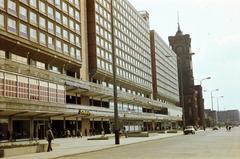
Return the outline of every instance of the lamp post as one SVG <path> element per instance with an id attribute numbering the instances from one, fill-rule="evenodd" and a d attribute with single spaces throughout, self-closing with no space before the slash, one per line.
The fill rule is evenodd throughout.
<path id="1" fill-rule="evenodd" d="M 113 68 L 113 90 L 114 106 L 114 122 L 115 128 L 114 126 L 115 140 L 115 144 L 120 144 L 119 133 L 119 125 L 118 112 L 118 108 L 117 93 L 116 76 L 116 64 L 115 47 L 114 30 L 114 25 L 113 21 L 114 23 L 113 10 L 113 0 L 111 0 L 111 24 L 112 40 L 112 52 L 113 66 L 112 64 Z"/>
<path id="2" fill-rule="evenodd" d="M 212 112 L 214 110 L 213 107 L 213 92 L 219 91 L 219 89 L 215 89 L 211 91 L 211 100 Z"/>
<path id="3" fill-rule="evenodd" d="M 220 96 L 218 97 L 217 98 L 217 117 L 216 115 L 217 119 L 217 123 L 219 124 L 219 119 L 218 115 L 219 111 L 219 98 L 223 98 L 225 96 Z"/>

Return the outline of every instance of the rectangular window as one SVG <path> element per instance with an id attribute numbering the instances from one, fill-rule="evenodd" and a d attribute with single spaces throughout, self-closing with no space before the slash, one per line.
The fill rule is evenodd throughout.
<path id="1" fill-rule="evenodd" d="M 56 40 L 56 51 L 61 52 L 62 52 L 62 44 L 60 40 Z"/>
<path id="2" fill-rule="evenodd" d="M 21 6 L 19 6 L 19 18 L 23 20 L 27 21 L 27 9 L 25 7 Z"/>
<path id="3" fill-rule="evenodd" d="M 70 43 L 75 44 L 75 39 L 74 34 L 70 33 L 69 34 Z"/>
<path id="4" fill-rule="evenodd" d="M 17 87 L 16 83 L 17 85 L 16 79 L 16 75 L 6 74 L 6 81 L 5 79 L 6 85 L 5 84 L 6 89 L 5 92 L 6 90 L 6 96 L 9 97 L 16 97 L 17 95 Z"/>
<path id="5" fill-rule="evenodd" d="M 75 36 L 76 42 L 76 46 L 81 47 L 81 43 L 80 38 L 79 36 Z"/>
<path id="6" fill-rule="evenodd" d="M 48 7 L 48 17 L 52 18 L 53 19 L 54 19 L 53 10 L 53 8 L 49 6 Z"/>
<path id="7" fill-rule="evenodd" d="M 25 57 L 20 56 L 13 54 L 11 56 L 12 61 L 18 62 L 23 64 L 27 64 L 27 58 Z"/>
<path id="8" fill-rule="evenodd" d="M 70 19 L 69 22 L 70 29 L 73 30 L 75 29 L 74 25 L 74 21 Z"/>
<path id="9" fill-rule="evenodd" d="M 39 100 L 39 90 L 38 81 L 34 79 L 29 79 L 29 95 L 31 100 Z"/>
<path id="10" fill-rule="evenodd" d="M 64 29 L 63 30 L 63 39 L 68 41 L 68 31 Z"/>
<path id="11" fill-rule="evenodd" d="M 37 6 L 37 1 L 35 0 L 29 0 L 29 2 L 30 6 L 36 8 Z"/>
<path id="12" fill-rule="evenodd" d="M 30 39 L 31 41 L 35 41 L 36 43 L 37 39 L 37 33 L 36 29 L 30 28 Z"/>
<path id="13" fill-rule="evenodd" d="M 78 8 L 80 8 L 80 4 L 79 0 L 74 0 L 75 6 Z"/>
<path id="14" fill-rule="evenodd" d="M 69 15 L 72 17 L 74 17 L 74 10 L 70 5 L 69 7 Z"/>
<path id="15" fill-rule="evenodd" d="M 28 83 L 28 78 L 19 76 L 18 79 L 18 97 L 22 99 L 27 99 L 29 98 L 28 94 L 29 90 Z"/>
<path id="16" fill-rule="evenodd" d="M 62 10 L 67 13 L 68 13 L 68 6 L 66 2 L 62 2 Z"/>
<path id="17" fill-rule="evenodd" d="M 48 101 L 48 83 L 47 82 L 39 81 L 39 100 L 42 101 Z"/>
<path id="18" fill-rule="evenodd" d="M 53 38 L 50 36 L 48 36 L 48 47 L 52 49 L 54 49 L 54 47 Z"/>
<path id="19" fill-rule="evenodd" d="M 5 0 L 0 0 L 0 9 L 1 9 L 5 10 L 5 6 L 4 3 L 5 5 Z"/>
<path id="20" fill-rule="evenodd" d="M 4 29 L 5 25 L 5 20 L 3 19 L 5 19 L 4 16 L 5 15 L 0 14 L 0 28 L 3 29 Z"/>
<path id="21" fill-rule="evenodd" d="M 46 45 L 46 37 L 45 33 L 40 32 L 39 35 L 39 41 L 41 45 Z"/>
<path id="22" fill-rule="evenodd" d="M 76 23 L 75 26 L 76 32 L 79 34 L 81 34 L 80 27 L 80 25 Z"/>
<path id="23" fill-rule="evenodd" d="M 27 25 L 20 23 L 19 27 L 20 29 L 19 30 L 19 34 L 21 37 L 28 38 L 28 32 Z"/>
<path id="24" fill-rule="evenodd" d="M 67 54 L 69 53 L 69 49 L 68 44 L 64 43 L 63 46 L 63 51 L 66 55 Z"/>
<path id="25" fill-rule="evenodd" d="M 41 17 L 39 17 L 39 24 L 40 28 L 44 29 L 45 31 L 46 27 L 46 22 L 45 18 Z"/>
<path id="26" fill-rule="evenodd" d="M 16 21 L 10 18 L 8 18 L 8 26 L 7 30 L 12 33 L 16 33 Z"/>
<path id="27" fill-rule="evenodd" d="M 39 11 L 44 14 L 46 14 L 46 6 L 44 2 L 40 1 L 39 2 Z"/>
<path id="28" fill-rule="evenodd" d="M 59 8 L 61 8 L 61 0 L 55 0 L 55 6 Z"/>
<path id="29" fill-rule="evenodd" d="M 80 15 L 79 11 L 75 11 L 75 19 L 80 22 Z"/>
<path id="30" fill-rule="evenodd" d="M 61 20 L 61 13 L 57 11 L 55 13 L 55 18 L 57 22 L 61 24 L 62 23 Z"/>
<path id="31" fill-rule="evenodd" d="M 64 86 L 60 85 L 58 85 L 57 88 L 57 102 L 60 103 L 65 103 L 65 90 Z"/>
<path id="32" fill-rule="evenodd" d="M 11 15 L 12 14 L 16 16 L 16 3 L 14 1 L 10 0 L 8 0 L 8 11 Z"/>
<path id="33" fill-rule="evenodd" d="M 78 49 L 76 49 L 76 58 L 77 60 L 81 60 L 81 51 Z"/>
<path id="34" fill-rule="evenodd" d="M 63 25 L 67 27 L 68 27 L 68 18 L 67 17 L 63 15 Z"/>
<path id="35" fill-rule="evenodd" d="M 30 16 L 29 14 L 30 19 L 30 23 L 36 25 L 37 23 L 37 17 L 36 13 L 35 13 L 31 11 L 30 12 Z"/>
<path id="36" fill-rule="evenodd" d="M 61 38 L 62 37 L 61 28 L 60 26 L 56 25 L 55 29 L 56 33 L 56 37 L 57 36 Z"/>
<path id="37" fill-rule="evenodd" d="M 4 96 L 4 73 L 2 72 L 0 72 L 0 96 Z"/>
<path id="38" fill-rule="evenodd" d="M 50 21 L 48 21 L 48 32 L 54 34 L 54 27 L 52 22 Z"/>
<path id="39" fill-rule="evenodd" d="M 74 59 L 75 57 L 75 51 L 74 47 L 70 47 L 70 57 L 71 55 Z"/>
<path id="40" fill-rule="evenodd" d="M 57 99 L 56 95 L 57 97 L 57 93 L 56 90 L 57 92 L 56 86 L 58 85 L 51 83 L 49 83 L 49 102 L 56 102 L 57 101 L 56 97 Z"/>

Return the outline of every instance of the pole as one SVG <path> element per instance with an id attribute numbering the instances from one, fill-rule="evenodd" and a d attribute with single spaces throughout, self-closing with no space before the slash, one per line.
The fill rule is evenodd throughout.
<path id="1" fill-rule="evenodd" d="M 112 48 L 113 70 L 113 90 L 114 106 L 114 119 L 115 127 L 114 131 L 115 135 L 115 144 L 120 144 L 119 135 L 119 131 L 118 114 L 118 107 L 117 94 L 116 77 L 116 62 L 115 49 L 114 32 L 114 25 L 113 8 L 113 0 L 111 0 L 111 24 L 112 40 Z"/>
<path id="2" fill-rule="evenodd" d="M 211 92 L 211 100 L 212 112 L 213 110 L 213 99 L 212 90 Z"/>

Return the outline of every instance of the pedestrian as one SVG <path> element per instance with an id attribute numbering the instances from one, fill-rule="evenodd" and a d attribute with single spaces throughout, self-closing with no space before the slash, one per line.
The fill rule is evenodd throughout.
<path id="1" fill-rule="evenodd" d="M 78 138 L 81 137 L 82 139 L 82 134 L 79 128 L 76 133 L 76 134 Z"/>
<path id="2" fill-rule="evenodd" d="M 47 152 L 52 151 L 51 143 L 54 138 L 53 133 L 50 127 L 48 127 L 47 133 L 47 137 L 48 145 Z"/>
<path id="3" fill-rule="evenodd" d="M 67 137 L 70 137 L 71 135 L 70 131 L 71 130 L 67 129 Z"/>

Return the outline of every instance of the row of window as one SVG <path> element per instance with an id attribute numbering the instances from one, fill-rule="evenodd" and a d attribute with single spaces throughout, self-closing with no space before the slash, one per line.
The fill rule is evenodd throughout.
<path id="1" fill-rule="evenodd" d="M 36 100 L 48 102 L 63 103 L 65 103 L 65 90 L 64 86 L 46 82 L 42 81 L 38 81 L 38 80 L 20 76 L 18 76 L 11 74 L 0 72 L 0 95 L 3 96 L 15 98 L 27 99 L 32 100 Z"/>
<path id="2" fill-rule="evenodd" d="M 65 42 L 60 38 L 62 37 L 55 37 L 45 32 L 41 31 L 40 31 L 36 28 L 26 24 L 22 22 L 18 23 L 15 19 L 8 17 L 4 17 L 4 15 L 0 13 L 0 28 L 5 29 L 9 32 L 12 33 L 16 34 L 23 38 L 31 40 L 33 42 L 39 43 L 39 44 L 55 50 L 62 53 L 69 55 L 74 58 L 81 60 L 81 49 L 67 42 Z M 77 40 L 73 43 L 78 42 L 76 43 L 79 47 L 81 45 L 80 42 L 80 37 L 73 34 L 69 34 L 69 37 L 73 37 L 70 39 L 75 40 L 73 39 Z M 7 22 L 7 24 L 5 27 L 5 22 Z M 4 19 L 7 18 L 6 20 Z"/>
<path id="3" fill-rule="evenodd" d="M 112 62 L 112 53 L 108 52 L 101 48 L 97 47 L 96 52 L 97 52 L 97 56 L 102 58 L 110 62 L 111 64 Z"/>

